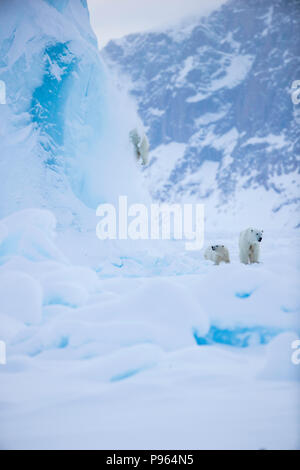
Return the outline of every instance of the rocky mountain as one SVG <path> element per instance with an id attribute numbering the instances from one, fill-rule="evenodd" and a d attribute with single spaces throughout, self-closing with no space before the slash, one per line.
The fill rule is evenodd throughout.
<path id="1" fill-rule="evenodd" d="M 108 43 L 103 52 L 104 60 L 121 75 L 127 76 L 130 92 L 136 100 L 139 112 L 147 128 L 152 150 L 150 164 L 145 172 L 153 197 L 163 201 L 178 201 L 193 199 L 204 201 L 213 213 L 234 214 L 249 212 L 259 222 L 271 221 L 280 214 L 280 223 L 294 227 L 300 223 L 297 209 L 300 198 L 299 181 L 300 137 L 300 105 L 292 104 L 291 87 L 294 80 L 300 79 L 300 2 L 296 0 L 231 0 L 208 16 L 186 21 L 167 30 L 135 34 Z"/>

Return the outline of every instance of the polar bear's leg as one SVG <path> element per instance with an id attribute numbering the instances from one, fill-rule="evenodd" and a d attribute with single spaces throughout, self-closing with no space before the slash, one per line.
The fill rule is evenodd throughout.
<path id="1" fill-rule="evenodd" d="M 217 254 L 214 258 L 214 263 L 215 265 L 219 265 L 222 260 L 223 259 L 219 256 Z"/>
<path id="2" fill-rule="evenodd" d="M 149 151 L 149 142 L 146 135 L 144 135 L 140 145 L 140 153 L 142 158 L 142 162 L 144 166 L 145 165 L 148 163 Z"/>
<path id="3" fill-rule="evenodd" d="M 248 264 L 249 260 L 249 254 L 247 250 L 244 247 L 240 247 L 240 253 L 239 251 L 240 259 L 241 263 L 246 264 Z"/>
<path id="4" fill-rule="evenodd" d="M 226 263 L 230 263 L 230 258 L 228 250 L 226 249 L 223 259 L 224 262 Z"/>
<path id="5" fill-rule="evenodd" d="M 249 250 L 249 262 L 251 265 L 254 261 L 253 262 L 254 256 L 253 257 L 254 250 L 253 245 L 250 245 Z"/>
<path id="6" fill-rule="evenodd" d="M 260 248 L 258 244 L 256 244 L 252 246 L 252 261 L 250 262 L 255 263 L 259 263 Z"/>
<path id="7" fill-rule="evenodd" d="M 244 236 L 245 238 L 245 232 L 241 232 L 240 234 L 239 241 L 239 252 L 240 262 L 244 264 L 248 264 L 248 246 L 245 247 Z"/>

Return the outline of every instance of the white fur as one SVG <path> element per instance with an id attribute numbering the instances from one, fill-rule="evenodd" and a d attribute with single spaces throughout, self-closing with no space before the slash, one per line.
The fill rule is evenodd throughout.
<path id="1" fill-rule="evenodd" d="M 149 143 L 148 139 L 146 135 L 144 135 L 141 142 L 140 147 L 140 152 L 142 160 L 143 165 L 145 165 L 148 163 L 149 151 Z"/>
<path id="2" fill-rule="evenodd" d="M 212 245 L 207 248 L 204 254 L 205 259 L 213 261 L 215 265 L 219 265 L 221 262 L 230 263 L 229 252 L 227 248 L 223 245 Z"/>
<path id="3" fill-rule="evenodd" d="M 250 227 L 240 233 L 239 242 L 239 246 L 240 262 L 246 264 L 259 263 L 260 251 L 260 241 L 263 235 L 263 231 L 255 228 Z"/>
<path id="4" fill-rule="evenodd" d="M 142 164 L 145 165 L 148 163 L 149 149 L 149 142 L 147 136 L 145 135 L 141 138 L 137 130 L 138 129 L 134 129 L 130 132 L 129 136 L 134 148 L 135 158 L 136 156 L 137 161 L 142 160 Z"/>

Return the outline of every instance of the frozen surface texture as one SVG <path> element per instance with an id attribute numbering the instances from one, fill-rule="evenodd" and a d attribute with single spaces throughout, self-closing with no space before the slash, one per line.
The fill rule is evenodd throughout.
<path id="1" fill-rule="evenodd" d="M 261 6 L 259 23 L 249 20 L 249 32 L 240 23 L 249 19 L 245 9 L 227 16 L 216 12 L 207 22 L 181 33 L 127 37 L 118 45 L 110 45 L 106 51 L 118 63 L 122 54 L 136 80 L 140 78 L 139 106 L 154 148 L 148 169 L 142 175 L 135 163 L 127 133 L 141 125 L 129 98 L 117 87 L 98 54 L 96 41 L 90 26 L 86 0 L 0 0 L 0 80 L 6 81 L 7 105 L 0 105 L 0 338 L 7 345 L 7 364 L 0 366 L 0 447 L 7 449 L 102 449 L 224 449 L 299 448 L 299 365 L 292 364 L 292 344 L 299 336 L 299 243 L 294 213 L 297 145 L 291 143 L 296 130 L 288 119 L 293 109 L 281 89 L 272 96 L 273 80 L 284 77 L 285 87 L 295 68 L 294 48 L 298 42 L 296 13 L 286 17 L 281 30 L 287 51 L 281 67 L 280 41 L 274 44 L 272 10 Z M 154 195 L 161 199 L 195 192 L 196 201 L 220 188 L 225 196 L 236 194 L 236 182 L 244 180 L 245 192 L 240 188 L 234 211 L 216 199 L 207 209 L 206 243 L 223 243 L 229 248 L 231 264 L 216 266 L 203 258 L 203 252 L 185 252 L 183 241 L 98 241 L 95 231 L 97 221 L 94 208 L 101 202 L 115 202 L 119 195 L 127 195 L 130 203 L 147 201 L 144 176 L 150 180 Z M 242 266 L 238 259 L 238 232 L 252 224 L 265 228 L 260 265 Z M 260 78 L 260 63 L 274 74 L 248 97 L 249 116 L 243 113 L 242 91 Z M 270 120 L 258 107 L 265 94 L 270 98 L 271 127 L 261 124 Z M 258 25 L 264 25 L 266 41 L 254 34 Z M 283 205 L 280 210 L 273 206 L 275 192 Z M 274 18 L 278 17 L 282 2 L 275 1 Z M 287 159 L 280 174 L 280 157 L 283 153 Z M 237 111 L 240 127 L 234 128 L 233 117 Z M 272 165 L 263 158 L 265 152 L 274 159 Z M 179 94 L 185 97 L 186 107 L 180 107 Z M 200 47 L 198 63 L 195 59 L 195 44 Z M 172 53 L 177 67 L 169 69 Z M 137 78 L 136 69 L 147 71 Z M 157 65 L 157 51 L 163 62 Z M 295 9 L 295 1 L 285 2 Z M 230 110 L 226 102 L 236 103 Z M 224 28 L 232 33 L 224 37 Z"/>
<path id="2" fill-rule="evenodd" d="M 0 396 L 1 448 L 198 448 L 299 448 L 299 410 L 300 366 L 292 363 L 292 343 L 300 334 L 299 318 L 300 304 L 298 284 L 299 272 L 299 246 L 293 237 L 275 239 L 270 233 L 266 242 L 262 264 L 246 266 L 239 263 L 236 240 L 229 238 L 226 243 L 232 249 L 232 262 L 228 265 L 215 266 L 201 256 L 184 252 L 176 242 L 164 242 L 170 257 L 132 254 L 125 263 L 113 263 L 108 254 L 102 257 L 101 271 L 75 265 L 66 259 L 56 247 L 54 233 L 55 220 L 49 211 L 25 210 L 3 220 L 0 225 L 6 227 L 6 235 L 0 245 L 0 337 L 7 343 L 7 364 L 0 367 L 1 387 Z M 15 242 L 16 220 L 27 227 L 26 241 Z M 42 221 L 47 230 L 36 232 Z"/>

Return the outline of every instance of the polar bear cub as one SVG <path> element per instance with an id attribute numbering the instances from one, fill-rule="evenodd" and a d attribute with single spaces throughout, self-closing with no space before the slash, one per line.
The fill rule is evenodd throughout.
<path id="1" fill-rule="evenodd" d="M 245 264 L 259 263 L 260 249 L 259 243 L 261 243 L 263 236 L 263 230 L 259 230 L 254 228 L 248 228 L 240 233 L 239 241 L 239 245 L 240 261 Z"/>
<path id="2" fill-rule="evenodd" d="M 213 261 L 215 265 L 219 265 L 221 262 L 230 263 L 229 252 L 227 248 L 223 245 L 212 245 L 207 248 L 204 254 L 205 259 Z"/>

